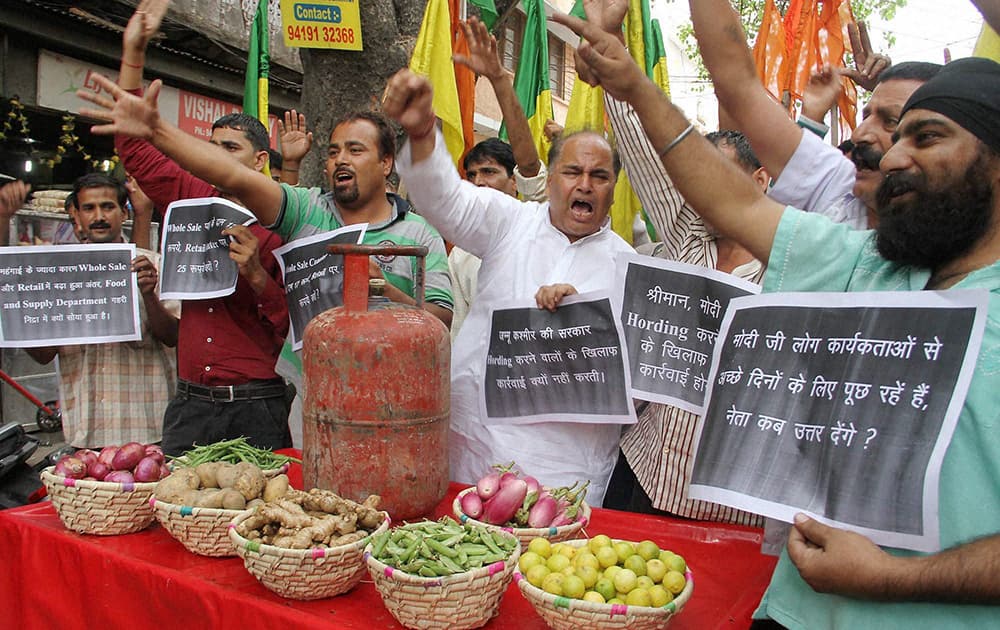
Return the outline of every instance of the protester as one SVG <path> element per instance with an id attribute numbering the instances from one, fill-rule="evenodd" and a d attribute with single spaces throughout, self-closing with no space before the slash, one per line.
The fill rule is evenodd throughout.
<path id="1" fill-rule="evenodd" d="M 692 0 L 690 4 L 692 21 L 704 62 L 711 75 L 720 106 L 734 119 L 735 127 L 746 135 L 763 165 L 775 180 L 769 195 L 775 200 L 812 212 L 817 212 L 858 229 L 876 226 L 876 192 L 882 180 L 877 166 L 882 154 L 889 148 L 902 106 L 911 93 L 941 68 L 937 64 L 913 62 L 898 64 L 884 71 L 879 70 L 887 63 L 869 49 L 863 50 L 861 69 L 843 71 L 844 75 L 868 85 L 877 78 L 878 83 L 863 111 L 863 119 L 850 136 L 854 146 L 849 159 L 813 133 L 807 133 L 788 117 L 787 111 L 768 94 L 758 79 L 746 40 L 732 35 L 743 30 L 738 17 L 728 0 Z"/>
<path id="2" fill-rule="evenodd" d="M 588 497 L 595 505 L 601 502 L 613 466 L 620 425 L 570 422 L 540 422 L 528 425 L 486 424 L 479 408 L 479 388 L 483 373 L 490 309 L 509 300 L 534 299 L 539 307 L 554 311 L 565 296 L 614 286 L 614 257 L 632 249 L 609 229 L 608 215 L 617 174 L 617 155 L 604 137 L 591 131 L 564 136 L 550 151 L 549 203 L 522 202 L 506 194 L 460 180 L 436 128 L 429 81 L 403 69 L 388 82 L 383 104 L 385 112 L 399 121 L 410 137 L 400 152 L 398 167 L 402 180 L 409 185 L 414 202 L 450 241 L 482 258 L 477 296 L 453 349 L 450 454 L 452 479 L 465 482 L 476 481 L 491 463 L 513 461 L 548 485 L 560 485 L 587 478 L 592 483 Z"/>
<path id="3" fill-rule="evenodd" d="M 234 294 L 207 300 L 184 300 L 181 318 L 168 321 L 153 330 L 160 339 L 176 339 L 179 377 L 176 397 L 172 400 L 163 419 L 163 449 L 174 456 L 195 445 L 244 436 L 257 447 L 280 448 L 292 446 L 288 422 L 290 391 L 274 368 L 289 325 L 280 269 L 271 251 L 282 244 L 279 237 L 256 224 L 248 226 L 236 225 L 222 232 L 231 236 L 230 257 L 238 264 L 239 274 Z M 160 209 L 179 199 L 222 196 L 241 205 L 240 196 L 216 188 L 184 171 L 147 141 L 118 134 L 114 142 L 127 170 Z M 267 181 L 260 173 L 268 162 L 268 137 L 266 128 L 256 118 L 243 114 L 228 114 L 213 124 L 211 141 L 234 158 L 230 166 Z M 121 88 L 135 92 L 140 90 L 147 43 L 156 32 L 167 3 L 148 0 L 140 5 L 123 32 L 123 51 L 119 82 Z"/>
<path id="4" fill-rule="evenodd" d="M 546 187 L 547 171 L 544 162 L 540 159 L 531 134 L 530 126 L 514 90 L 510 76 L 503 68 L 497 50 L 496 40 L 479 20 L 472 18 L 463 24 L 463 30 L 469 46 L 469 56 L 456 55 L 455 60 L 488 79 L 497 98 L 506 127 L 510 144 L 496 138 L 489 138 L 479 143 L 467 152 L 463 162 L 466 178 L 477 186 L 486 186 L 527 201 L 543 202 L 547 197 Z M 475 296 L 481 259 L 458 247 L 453 247 L 448 258 L 455 304 L 450 336 L 454 342 Z"/>
<path id="5" fill-rule="evenodd" d="M 175 317 L 179 309 L 177 302 L 160 303 L 157 288 L 157 271 L 159 256 L 154 252 L 138 248 L 132 264 L 142 298 L 139 307 L 141 339 L 137 341 L 26 348 L 27 353 L 40 364 L 49 364 L 57 355 L 60 375 L 59 393 L 64 435 L 67 443 L 78 448 L 97 448 L 131 442 L 152 443 L 160 440 L 163 414 L 176 384 L 176 362 L 174 349 L 151 334 L 156 322 Z M 105 175 L 94 173 L 76 179 L 73 189 L 74 206 L 70 216 L 87 244 L 124 243 L 121 228 L 126 216 L 124 205 L 127 199 L 125 186 Z"/>
<path id="6" fill-rule="evenodd" d="M 821 216 L 783 207 L 767 197 L 698 134 L 682 133 L 690 124 L 634 63 L 618 40 L 596 27 L 609 3 L 596 1 L 585 4 L 590 23 L 561 14 L 554 18 L 587 39 L 578 52 L 585 71 L 611 95 L 632 104 L 675 185 L 692 206 L 723 233 L 730 235 L 768 265 L 764 291 L 849 291 L 975 288 L 990 290 L 990 311 L 978 362 L 953 436 L 943 460 L 938 484 L 941 553 L 926 554 L 876 547 L 867 538 L 797 515 L 788 542 L 757 615 L 793 628 L 988 627 L 995 624 L 1000 582 L 996 578 L 996 559 L 1000 554 L 1000 474 L 994 464 L 1000 460 L 1000 443 L 992 424 L 995 391 L 999 385 L 997 364 L 1000 330 L 995 324 L 1000 295 L 1000 233 L 990 228 L 1000 217 L 1000 138 L 995 131 L 1000 120 L 1000 65 L 985 59 L 966 59 L 953 62 L 909 97 L 895 133 L 898 139 L 880 161 L 885 181 L 877 190 L 879 227 L 874 232 L 852 231 Z"/>

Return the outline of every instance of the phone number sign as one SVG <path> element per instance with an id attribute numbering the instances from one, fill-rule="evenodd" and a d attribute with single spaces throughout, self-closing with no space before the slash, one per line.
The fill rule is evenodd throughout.
<path id="1" fill-rule="evenodd" d="M 318 48 L 352 50 L 362 50 L 362 39 L 359 0 L 312 0 L 308 1 L 290 0 L 281 0 L 281 9 L 284 44 L 288 47 Z"/>

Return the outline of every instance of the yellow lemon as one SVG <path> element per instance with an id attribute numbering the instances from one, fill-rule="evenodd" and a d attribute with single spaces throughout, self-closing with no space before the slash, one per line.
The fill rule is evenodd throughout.
<path id="1" fill-rule="evenodd" d="M 518 568 L 523 575 L 527 575 L 527 572 L 534 566 L 545 564 L 545 559 L 536 553 L 528 551 L 521 555 L 518 561 Z"/>
<path id="2" fill-rule="evenodd" d="M 586 591 L 582 599 L 585 601 L 602 604 L 606 603 L 605 598 L 599 593 L 595 591 Z"/>
<path id="3" fill-rule="evenodd" d="M 571 560 L 567 557 L 560 554 L 552 554 L 545 563 L 552 572 L 560 572 L 564 569 L 571 566 Z"/>
<path id="4" fill-rule="evenodd" d="M 583 580 L 579 577 L 575 575 L 569 575 L 563 580 L 562 587 L 563 596 L 574 599 L 581 599 L 586 591 L 586 587 Z"/>
<path id="5" fill-rule="evenodd" d="M 662 583 L 663 586 L 674 595 L 681 593 L 684 589 L 686 585 L 686 581 L 684 577 L 681 573 L 671 570 L 664 577 Z"/>
<path id="6" fill-rule="evenodd" d="M 648 560 L 659 557 L 660 551 L 659 547 L 653 542 L 649 540 L 644 540 L 637 545 L 636 550 L 637 554 L 643 557 L 644 560 Z"/>
<path id="7" fill-rule="evenodd" d="M 551 573 L 547 566 L 540 564 L 529 569 L 525 576 L 529 583 L 536 587 L 541 588 L 544 579 Z"/>
<path id="8" fill-rule="evenodd" d="M 599 535 L 595 536 L 588 541 L 588 547 L 592 553 L 597 554 L 597 550 L 603 547 L 611 546 L 612 542 L 609 536 L 600 533 Z"/>
<path id="9" fill-rule="evenodd" d="M 548 558 L 551 554 L 551 543 L 547 538 L 541 537 L 536 537 L 530 541 L 527 550 L 535 553 L 544 558 Z"/>
<path id="10" fill-rule="evenodd" d="M 648 590 L 641 588 L 635 588 L 628 593 L 625 601 L 628 606 L 641 606 L 648 607 L 652 605 L 652 601 Z"/>
<path id="11" fill-rule="evenodd" d="M 651 601 L 651 605 L 655 607 L 661 607 L 669 603 L 673 600 L 673 594 L 660 585 L 656 585 L 649 589 L 648 589 Z"/>
<path id="12" fill-rule="evenodd" d="M 560 573 L 551 573 L 543 580 L 541 588 L 545 591 L 554 595 L 559 596 L 563 596 L 563 585 L 565 576 Z"/>

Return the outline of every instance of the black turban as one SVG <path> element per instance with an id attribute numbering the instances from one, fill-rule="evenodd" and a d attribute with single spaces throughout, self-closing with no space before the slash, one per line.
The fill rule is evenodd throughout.
<path id="1" fill-rule="evenodd" d="M 947 117 L 974 135 L 1000 154 L 1000 64 L 989 59 L 971 57 L 955 60 L 945 65 L 938 74 L 926 82 L 911 95 L 902 110 L 902 115 L 912 109 L 923 109 L 937 112 Z"/>

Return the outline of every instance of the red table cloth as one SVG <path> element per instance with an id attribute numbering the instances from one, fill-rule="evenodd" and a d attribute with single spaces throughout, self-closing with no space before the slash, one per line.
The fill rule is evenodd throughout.
<path id="1" fill-rule="evenodd" d="M 190 553 L 157 524 L 142 532 L 120 536 L 83 535 L 66 530 L 48 502 L 0 512 L 0 626 L 19 629 L 90 628 L 269 628 L 364 629 L 401 627 L 384 607 L 374 585 L 367 579 L 345 595 L 309 602 L 282 599 L 261 585 L 244 567 L 240 558 L 207 558 Z M 606 534 L 614 538 L 637 541 L 648 539 L 687 558 L 696 583 L 691 600 L 670 625 L 671 630 L 707 630 L 715 628 L 746 628 L 773 571 L 775 558 L 759 554 L 763 532 L 758 529 L 594 509 L 587 535 Z M 496 617 L 484 627 L 497 630 L 540 630 L 548 628 L 512 582 Z M 434 517 L 450 513 L 453 498 L 463 487 L 453 483 L 446 498 L 435 508 Z M 293 485 L 300 486 L 301 475 L 291 471 Z"/>

